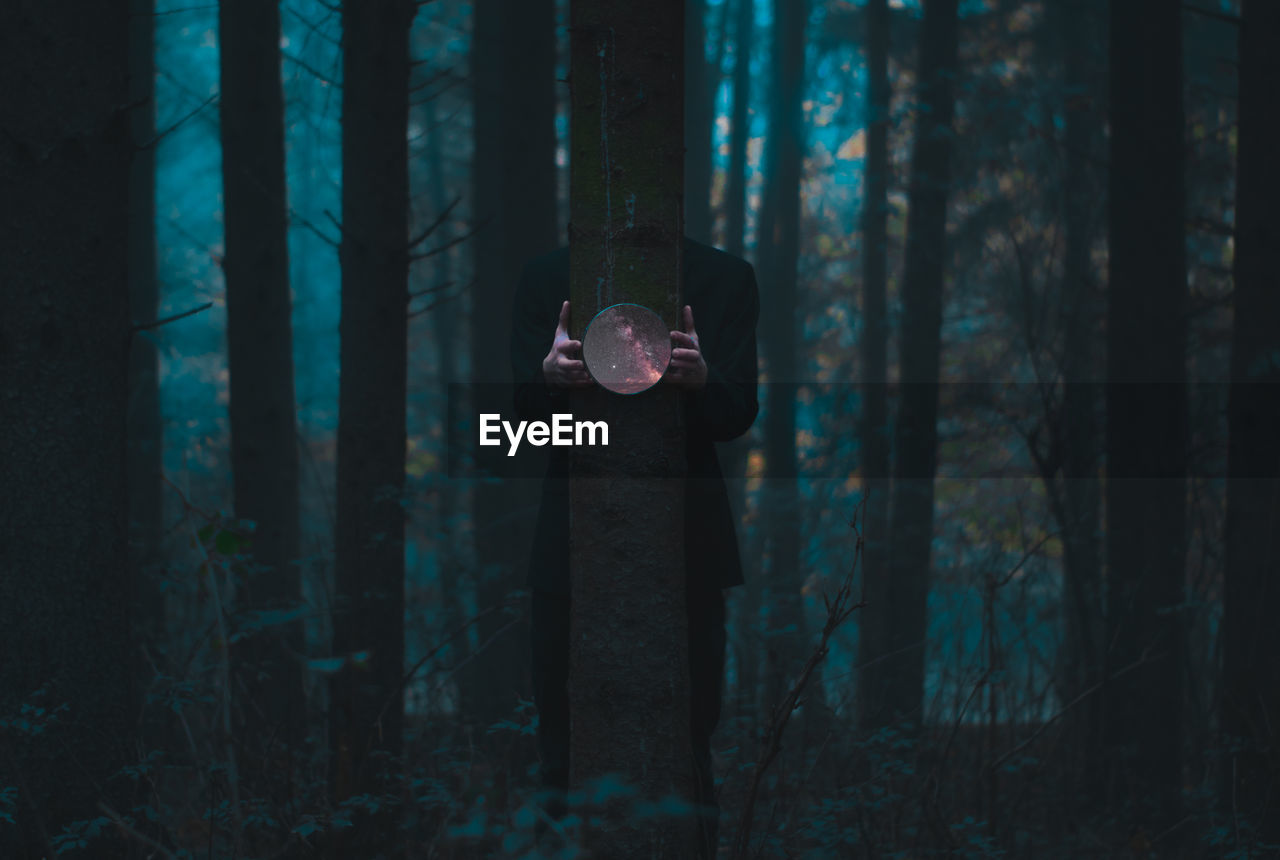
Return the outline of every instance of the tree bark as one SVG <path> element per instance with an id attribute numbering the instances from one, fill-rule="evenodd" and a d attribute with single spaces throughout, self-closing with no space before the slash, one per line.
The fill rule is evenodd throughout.
<path id="1" fill-rule="evenodd" d="M 909 206 L 903 280 L 903 323 L 900 354 L 902 394 L 893 438 L 889 576 L 886 598 L 889 652 L 882 661 L 884 702 L 877 725 L 891 725 L 900 721 L 917 729 L 923 724 L 923 691 L 936 462 L 940 351 L 946 251 L 946 218 L 950 179 L 955 76 L 957 72 L 957 0 L 925 0 L 920 32 L 917 125 L 912 148 L 909 187 Z"/>
<path id="2" fill-rule="evenodd" d="M 1280 191 L 1280 168 L 1274 157 L 1280 142 L 1280 120 L 1273 109 L 1280 97 L 1280 58 L 1273 48 L 1280 33 L 1280 7 L 1262 0 L 1248 0 L 1243 4 L 1239 38 L 1240 69 L 1234 315 L 1229 404 L 1228 484 L 1224 613 L 1223 727 L 1227 736 L 1222 747 L 1232 750 L 1222 806 L 1254 826 L 1261 842 L 1274 844 L 1280 840 L 1280 816 L 1275 799 L 1280 773 L 1277 756 L 1278 736 L 1274 715 L 1280 712 L 1280 626 L 1276 622 L 1278 608 L 1277 571 L 1280 560 L 1280 463 L 1276 442 L 1280 437 L 1280 300 L 1272 257 L 1280 244 L 1280 221 L 1273 206 Z"/>
<path id="3" fill-rule="evenodd" d="M 238 631 L 245 636 L 232 650 L 237 679 L 234 685 L 245 743 L 268 742 L 283 748 L 266 754 L 284 756 L 287 782 L 292 768 L 291 749 L 305 740 L 305 701 L 298 655 L 303 649 L 302 622 L 268 623 L 266 613 L 288 612 L 300 603 L 298 462 L 293 369 L 284 143 L 283 90 L 280 69 L 280 22 L 277 4 L 245 0 L 222 0 L 219 5 L 222 158 L 229 387 L 234 509 L 238 517 L 255 523 L 250 550 L 253 568 L 236 583 Z"/>
<path id="4" fill-rule="evenodd" d="M 570 714 L 572 726 L 571 783 L 577 787 L 610 773 L 621 776 L 644 799 L 693 796 L 687 628 L 684 577 L 684 436 L 681 391 L 663 385 L 623 398 L 596 386 L 570 398 L 575 418 L 609 422 L 610 446 L 572 449 Z M 572 336 L 579 339 L 596 310 L 619 301 L 637 302 L 658 312 L 673 330 L 679 326 L 682 242 L 684 5 L 678 0 L 642 5 L 604 0 L 576 0 L 571 6 L 571 212 L 570 245 Z M 600 826 L 588 835 L 588 847 L 597 856 L 616 858 L 682 858 L 694 855 L 696 830 L 688 815 L 637 820 L 617 796 L 608 801 Z"/>
<path id="5" fill-rule="evenodd" d="M 398 795 L 403 718 L 404 564 L 409 195 L 407 132 L 409 88 L 409 33 L 417 6 L 410 0 L 387 0 L 379 3 L 350 3 L 343 6 L 342 207 L 339 415 L 337 459 L 336 607 L 334 617 L 334 653 L 348 659 L 332 686 L 330 738 L 335 802 L 359 793 Z M 344 836 L 346 849 L 355 856 L 389 853 L 399 840 L 397 810 L 388 807 Z"/>
<path id="6" fill-rule="evenodd" d="M 888 0 L 869 0 L 866 10 L 867 26 L 866 50 L 868 78 L 862 231 L 862 413 L 859 428 L 864 495 L 868 498 L 862 530 L 864 543 L 861 561 L 866 609 L 859 614 L 859 725 L 872 726 L 874 709 L 883 703 L 883 689 L 888 679 L 877 661 L 888 652 L 888 531 L 890 495 L 890 450 L 887 381 L 889 326 L 887 311 L 888 210 L 890 81 L 888 74 L 890 35 Z"/>
<path id="7" fill-rule="evenodd" d="M 473 242 L 475 267 L 471 323 L 471 380 L 481 386 L 511 381 L 507 338 L 494 335 L 510 330 L 514 291 L 525 262 L 556 247 L 560 238 L 555 165 L 555 16 L 553 0 L 479 0 L 475 6 L 475 29 L 471 60 L 475 117 L 472 184 L 473 210 L 479 231 Z M 528 480 L 478 481 L 473 490 L 478 604 L 481 610 L 500 604 L 523 585 L 537 502 L 536 485 Z M 528 634 L 523 622 L 499 634 L 511 616 L 495 612 L 477 623 L 478 640 L 489 645 L 472 662 L 465 686 L 469 714 L 482 732 L 499 719 L 510 719 L 520 692 L 531 688 L 525 651 Z M 506 756 L 526 754 L 527 743 L 504 751 Z M 492 736 L 495 741 L 511 739 L 511 735 Z"/>
<path id="8" fill-rule="evenodd" d="M 1114 804 L 1127 805 L 1131 820 L 1153 834 L 1175 822 L 1182 783 L 1183 637 L 1181 607 L 1185 600 L 1185 457 L 1187 421 L 1185 309 L 1187 305 L 1184 216 L 1181 8 L 1158 0 L 1111 4 L 1110 65 L 1109 283 L 1107 304 L 1106 517 L 1108 673 L 1138 664 L 1121 679 L 1109 680 L 1105 689 L 1105 740 Z"/>
<path id="9" fill-rule="evenodd" d="M 0 826 L 0 856 L 19 858 L 54 856 L 51 839 L 76 822 L 100 818 L 99 803 L 128 812 L 131 791 L 118 771 L 129 763 L 136 718 L 129 559 L 126 410 L 129 393 L 129 180 L 134 152 L 130 120 L 129 5 L 125 0 L 92 4 L 45 0 L 0 4 L 0 30 L 6 37 L 0 67 L 6 90 L 0 104 L 0 233 L 5 263 L 0 292 L 0 484 L 6 488 L 0 524 L 0 785 L 18 789 L 12 824 Z M 112 832 L 92 840 L 94 857 L 125 857 L 127 848 Z"/>

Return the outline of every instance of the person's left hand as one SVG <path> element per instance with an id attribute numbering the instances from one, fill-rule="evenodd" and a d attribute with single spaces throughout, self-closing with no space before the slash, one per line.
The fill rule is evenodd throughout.
<path id="1" fill-rule="evenodd" d="M 699 390 L 705 387 L 707 380 L 707 366 L 700 351 L 699 341 L 694 324 L 691 306 L 686 305 L 683 310 L 684 331 L 671 331 L 672 348 L 669 366 L 664 379 L 682 388 L 689 390 Z"/>

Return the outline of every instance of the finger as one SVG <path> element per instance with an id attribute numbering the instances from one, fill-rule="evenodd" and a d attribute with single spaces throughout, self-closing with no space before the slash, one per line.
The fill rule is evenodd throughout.
<path id="1" fill-rule="evenodd" d="M 670 359 L 672 364 L 679 363 L 687 363 L 695 365 L 700 361 L 700 352 L 695 349 L 686 349 L 678 348 L 672 350 Z"/>
<path id="2" fill-rule="evenodd" d="M 564 340 L 556 343 L 555 350 L 562 354 L 567 354 L 575 352 L 581 348 L 581 341 L 573 340 Z"/>
<path id="3" fill-rule="evenodd" d="M 557 359 L 557 368 L 563 372 L 585 372 L 585 363 L 581 360 L 570 359 L 562 356 Z"/>
<path id="4" fill-rule="evenodd" d="M 694 324 L 692 308 L 689 304 L 684 307 L 684 327 L 686 332 L 691 336 L 696 337 L 696 332 Z"/>
<path id="5" fill-rule="evenodd" d="M 562 303 L 557 329 L 557 336 L 563 333 L 567 335 L 569 320 L 570 302 L 567 300 Z"/>
<path id="6" fill-rule="evenodd" d="M 684 332 L 674 331 L 670 335 L 672 342 L 678 346 L 690 349 L 697 349 L 698 345 L 694 338 Z"/>

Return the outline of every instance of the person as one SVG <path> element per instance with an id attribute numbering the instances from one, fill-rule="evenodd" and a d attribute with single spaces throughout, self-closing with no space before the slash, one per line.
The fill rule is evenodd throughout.
<path id="1" fill-rule="evenodd" d="M 698 803 L 706 810 L 699 823 L 701 856 L 715 856 L 719 812 L 709 743 L 720 717 L 726 639 L 724 589 L 743 584 L 743 572 L 732 513 L 714 443 L 737 439 L 749 429 L 758 413 L 756 329 L 760 305 L 754 270 L 745 260 L 685 237 L 683 248 L 683 331 L 673 331 L 671 362 L 660 384 L 676 386 L 684 391 L 687 465 L 684 548 L 691 687 L 691 729 Z M 542 785 L 554 799 L 545 808 L 552 818 L 563 817 L 569 778 L 569 634 L 570 612 L 568 448 L 551 448 L 526 582 L 531 590 L 531 654 L 535 704 L 539 715 L 537 737 Z M 569 251 L 565 247 L 527 263 L 516 291 L 510 345 L 517 412 L 522 420 L 545 420 L 563 406 L 566 393 L 576 387 L 594 385 L 581 358 L 581 342 L 569 338 Z"/>

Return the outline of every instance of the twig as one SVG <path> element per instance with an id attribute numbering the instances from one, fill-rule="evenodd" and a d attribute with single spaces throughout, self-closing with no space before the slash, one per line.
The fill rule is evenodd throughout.
<path id="1" fill-rule="evenodd" d="M 134 324 L 131 328 L 131 332 L 135 332 L 153 329 L 184 318 L 206 310 L 212 306 L 214 302 L 207 302 L 207 303 L 177 314 L 164 318 L 145 323 Z"/>
<path id="2" fill-rule="evenodd" d="M 461 196 L 456 196 L 423 231 L 420 235 L 415 238 L 410 240 L 407 247 L 411 249 L 417 246 L 427 239 L 432 233 L 446 221 L 452 211 L 462 199 Z"/>
<path id="3" fill-rule="evenodd" d="M 854 560 L 833 600 L 824 593 L 823 599 L 828 615 L 818 644 L 810 655 L 796 680 L 782 700 L 774 709 L 763 737 L 764 751 L 755 766 L 730 853 L 731 860 L 746 860 L 756 800 L 764 774 L 781 749 L 781 741 L 793 711 L 799 706 L 800 698 L 812 674 L 826 657 L 830 638 L 843 622 L 856 610 L 864 606 L 863 602 L 852 603 L 852 588 L 854 575 L 861 555 L 862 542 L 859 535 Z M 857 532 L 857 517 L 850 526 Z M 865 498 L 860 505 L 865 506 Z"/>
<path id="4" fill-rule="evenodd" d="M 172 860 L 177 860 L 176 855 L 161 843 L 141 832 L 127 823 L 116 811 L 103 802 L 97 804 L 99 810 L 112 820 L 126 835 L 159 852 Z"/>

